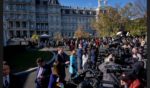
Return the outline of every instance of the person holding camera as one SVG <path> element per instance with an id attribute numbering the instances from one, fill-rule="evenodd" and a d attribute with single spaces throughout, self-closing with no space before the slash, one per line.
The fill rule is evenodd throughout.
<path id="1" fill-rule="evenodd" d="M 115 62 L 115 58 L 113 54 L 111 54 L 106 58 L 105 59 L 104 64 L 103 62 L 100 66 L 99 64 L 99 67 L 98 67 L 101 72 L 103 73 L 103 77 L 102 80 L 107 82 L 111 82 L 111 84 L 103 83 L 103 86 L 106 87 L 114 87 L 114 84 L 118 84 L 116 82 L 118 81 L 115 76 L 114 73 L 108 73 L 107 70 L 108 65 L 109 66 L 113 66 L 117 65 Z"/>

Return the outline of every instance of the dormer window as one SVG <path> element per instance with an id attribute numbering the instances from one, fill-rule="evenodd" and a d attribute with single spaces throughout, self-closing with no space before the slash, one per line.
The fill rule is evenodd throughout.
<path id="1" fill-rule="evenodd" d="M 43 1 L 43 5 L 47 5 L 47 1 Z"/>
<path id="2" fill-rule="evenodd" d="M 83 10 L 81 10 L 80 12 L 81 16 L 83 14 Z"/>
<path id="3" fill-rule="evenodd" d="M 77 15 L 79 11 L 77 9 L 76 11 Z"/>
<path id="4" fill-rule="evenodd" d="M 90 11 L 90 15 L 92 15 L 92 11 Z"/>
<path id="5" fill-rule="evenodd" d="M 73 13 L 71 9 L 70 12 L 71 15 Z"/>
<path id="6" fill-rule="evenodd" d="M 88 10 L 86 14 L 89 15 L 90 14 Z"/>
<path id="7" fill-rule="evenodd" d="M 63 14 L 65 14 L 65 10 L 63 10 Z"/>
<path id="8" fill-rule="evenodd" d="M 56 5 L 60 5 L 58 1 L 59 0 L 49 0 L 49 2 L 48 0 L 49 4 Z"/>
<path id="9" fill-rule="evenodd" d="M 36 0 L 36 5 L 39 5 L 40 4 L 40 0 Z"/>
<path id="10" fill-rule="evenodd" d="M 86 11 L 84 9 L 83 14 L 86 14 Z"/>

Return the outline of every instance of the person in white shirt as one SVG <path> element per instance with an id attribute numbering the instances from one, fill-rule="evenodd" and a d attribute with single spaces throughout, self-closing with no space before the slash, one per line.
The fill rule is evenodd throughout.
<path id="1" fill-rule="evenodd" d="M 140 44 L 141 44 L 141 47 L 144 47 L 145 43 L 145 41 L 142 37 Z"/>
<path id="2" fill-rule="evenodd" d="M 133 52 L 132 57 L 137 59 L 137 61 L 142 61 L 142 57 L 141 54 L 138 53 L 138 48 L 134 47 L 132 50 L 132 54 Z"/>
<path id="3" fill-rule="evenodd" d="M 89 57 L 87 51 L 84 51 L 82 57 L 82 63 L 83 61 L 82 65 L 84 71 L 84 66 L 86 63 Z"/>

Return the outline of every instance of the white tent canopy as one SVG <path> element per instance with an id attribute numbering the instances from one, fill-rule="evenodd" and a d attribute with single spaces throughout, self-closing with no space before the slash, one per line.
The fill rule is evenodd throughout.
<path id="1" fill-rule="evenodd" d="M 118 31 L 116 35 L 120 35 L 118 36 L 122 35 L 122 33 L 120 30 L 119 33 Z"/>
<path id="2" fill-rule="evenodd" d="M 46 34 L 42 34 L 42 35 L 39 36 L 41 37 L 45 37 L 43 38 L 49 37 L 50 37 L 50 36 Z"/>

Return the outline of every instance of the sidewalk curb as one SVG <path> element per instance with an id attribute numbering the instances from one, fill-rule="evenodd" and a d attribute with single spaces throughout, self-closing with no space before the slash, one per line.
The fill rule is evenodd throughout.
<path id="1" fill-rule="evenodd" d="M 31 68 L 25 71 L 20 72 L 16 73 L 13 74 L 18 75 L 19 75 L 31 72 L 36 70 L 38 67 L 33 67 L 35 68 Z M 49 64 L 53 62 L 56 56 L 57 55 L 53 52 L 55 51 L 49 51 L 52 52 L 53 56 L 51 60 L 46 63 Z"/>

